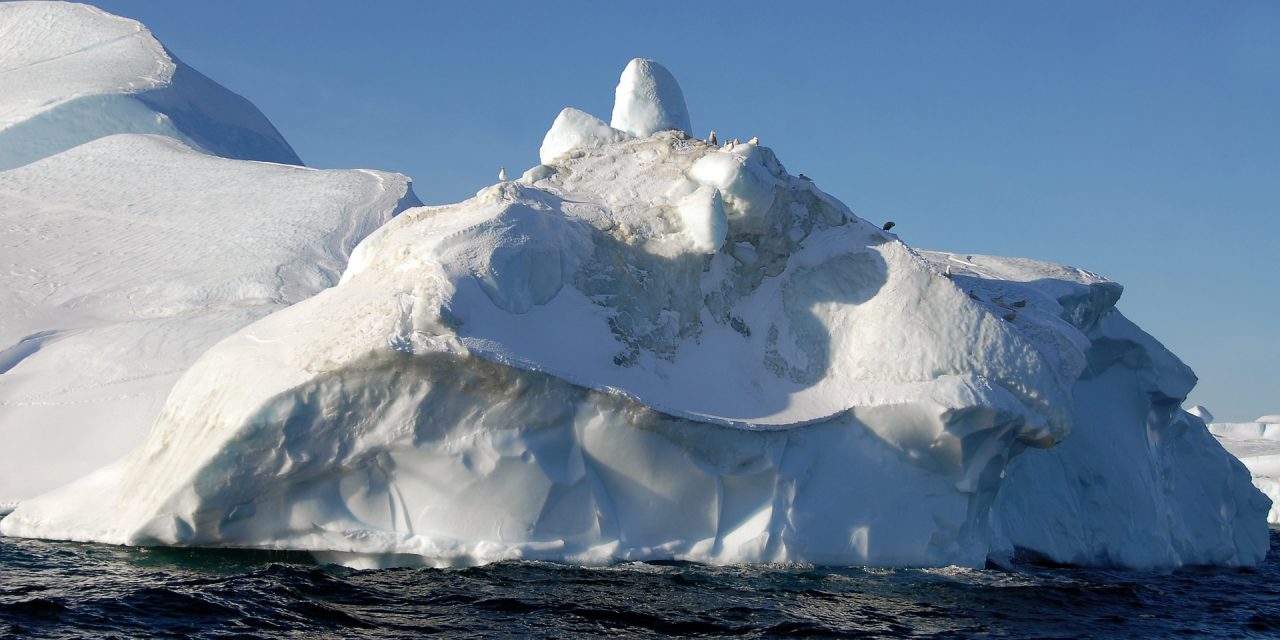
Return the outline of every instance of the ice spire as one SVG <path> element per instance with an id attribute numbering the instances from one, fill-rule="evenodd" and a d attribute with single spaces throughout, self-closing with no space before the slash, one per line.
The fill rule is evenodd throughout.
<path id="1" fill-rule="evenodd" d="M 682 90 L 671 73 L 657 62 L 635 57 L 627 66 L 621 76 L 615 92 L 615 102 L 610 126 L 638 137 L 645 137 L 659 131 L 674 129 L 693 135 L 690 119 Z"/>

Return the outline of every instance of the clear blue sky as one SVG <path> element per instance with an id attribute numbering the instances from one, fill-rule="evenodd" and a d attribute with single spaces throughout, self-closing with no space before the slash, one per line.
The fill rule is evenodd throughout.
<path id="1" fill-rule="evenodd" d="M 375 167 L 411 175 L 420 198 L 429 203 L 456 202 L 495 180 L 499 165 L 517 173 L 536 163 L 540 139 L 562 106 L 576 106 L 608 120 L 616 78 L 630 57 L 658 59 L 680 79 L 697 133 L 712 128 L 733 138 L 759 135 L 793 173 L 803 172 L 870 221 L 897 220 L 900 238 L 916 247 L 1039 258 L 1087 268 L 1125 284 L 1121 309 L 1191 365 L 1202 381 L 1189 400 L 1207 405 L 1220 419 L 1247 420 L 1280 407 L 1280 2 L 1216 0 L 1197 2 L 555 2 L 321 2 L 300 0 L 193 2 L 102 0 L 98 7 L 143 21 L 181 59 L 258 105 L 311 167 Z"/>

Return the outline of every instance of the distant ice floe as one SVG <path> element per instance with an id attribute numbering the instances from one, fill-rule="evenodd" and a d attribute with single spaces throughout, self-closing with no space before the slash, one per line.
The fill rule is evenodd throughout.
<path id="1" fill-rule="evenodd" d="M 1251 474 L 1254 485 L 1272 501 L 1267 521 L 1273 525 L 1280 525 L 1280 414 L 1261 415 L 1252 422 L 1236 423 L 1215 422 L 1208 424 L 1208 429 L 1221 443 L 1230 452 L 1241 460 Z"/>

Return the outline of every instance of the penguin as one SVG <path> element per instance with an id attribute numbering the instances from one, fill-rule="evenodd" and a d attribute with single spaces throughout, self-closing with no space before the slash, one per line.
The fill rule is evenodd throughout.
<path id="1" fill-rule="evenodd" d="M 759 145 L 759 140 L 758 136 L 753 136 L 748 142 L 748 144 L 753 145 Z"/>
<path id="2" fill-rule="evenodd" d="M 736 146 L 740 144 L 742 144 L 741 143 L 740 139 L 736 138 L 734 138 L 732 142 Z"/>
<path id="3" fill-rule="evenodd" d="M 504 182 L 507 180 L 507 175 L 504 167 L 500 167 L 500 170 L 498 176 L 499 181 Z"/>
<path id="4" fill-rule="evenodd" d="M 1011 310 L 1002 316 L 1002 319 L 1006 321 L 1011 322 L 1016 319 L 1016 311 Z"/>
<path id="5" fill-rule="evenodd" d="M 888 231 L 895 227 L 896 223 L 893 221 L 886 221 L 882 227 L 882 230 Z"/>
<path id="6" fill-rule="evenodd" d="M 707 141 L 709 145 L 717 145 L 718 143 L 716 133 L 713 129 L 710 133 Z"/>
<path id="7" fill-rule="evenodd" d="M 951 278 L 952 276 L 951 266 L 947 265 L 944 272 L 944 277 Z"/>
<path id="8" fill-rule="evenodd" d="M 798 176 L 801 180 L 810 181 L 810 182 L 813 180 L 801 172 Z"/>
<path id="9" fill-rule="evenodd" d="M 971 299 L 975 300 L 979 300 L 980 298 L 979 297 L 974 291 L 970 290 L 969 292 L 968 290 L 968 297 Z"/>

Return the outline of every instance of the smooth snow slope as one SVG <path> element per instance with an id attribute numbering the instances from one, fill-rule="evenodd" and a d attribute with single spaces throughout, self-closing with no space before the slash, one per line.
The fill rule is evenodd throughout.
<path id="1" fill-rule="evenodd" d="M 209 346 L 242 326 L 335 283 L 355 243 L 400 210 L 418 203 L 405 176 L 371 171 L 319 171 L 295 166 L 226 158 L 255 158 L 297 163 L 297 157 L 254 106 L 176 62 L 140 24 L 86 6 L 57 3 L 0 3 L 0 166 L 22 165 L 0 172 L 0 486 L 0 509 L 55 487 L 120 457 L 142 439 L 177 377 Z M 121 134 L 117 131 L 157 131 L 169 136 Z"/>
<path id="2" fill-rule="evenodd" d="M 1264 503 L 1242 467 L 1176 407 L 1194 379 L 1186 368 L 1114 309 L 1121 287 L 1087 272 L 1032 261 L 916 252 L 801 178 L 789 175 L 769 149 L 750 144 L 718 148 L 670 128 L 637 138 L 580 111 L 565 111 L 546 136 L 542 164 L 463 203 L 409 210 L 360 242 L 339 285 L 249 326 L 210 349 L 178 383 L 144 445 L 119 463 L 22 506 L 0 524 L 5 534 L 127 543 L 310 549 L 350 564 L 463 564 L 507 558 L 542 558 L 580 562 L 665 558 L 715 562 L 771 561 L 884 565 L 978 565 L 1021 548 L 1063 561 L 1136 567 L 1257 563 L 1268 548 Z M 619 87 L 615 122 L 684 109 L 651 104 L 629 66 Z M 1149 509 L 1111 509 L 1152 500 Z"/>
<path id="3" fill-rule="evenodd" d="M 293 166 L 230 160 L 203 154 L 167 137 L 124 134 L 103 138 L 19 168 L 0 173 L 0 436 L 5 444 L 5 463 L 0 466 L 0 502 L 25 499 L 73 479 L 124 454 L 141 440 L 176 378 L 208 347 L 237 328 L 334 284 L 356 242 L 414 201 L 405 176 L 369 171 L 322 171 Z"/>
<path id="4" fill-rule="evenodd" d="M 206 152 L 231 158 L 302 164 L 295 153 L 266 118 L 253 105 L 180 62 L 141 24 L 86 5 L 58 2 L 0 2 L 0 170 L 16 167 L 106 135 L 121 133 L 149 133 L 170 136 Z"/>

